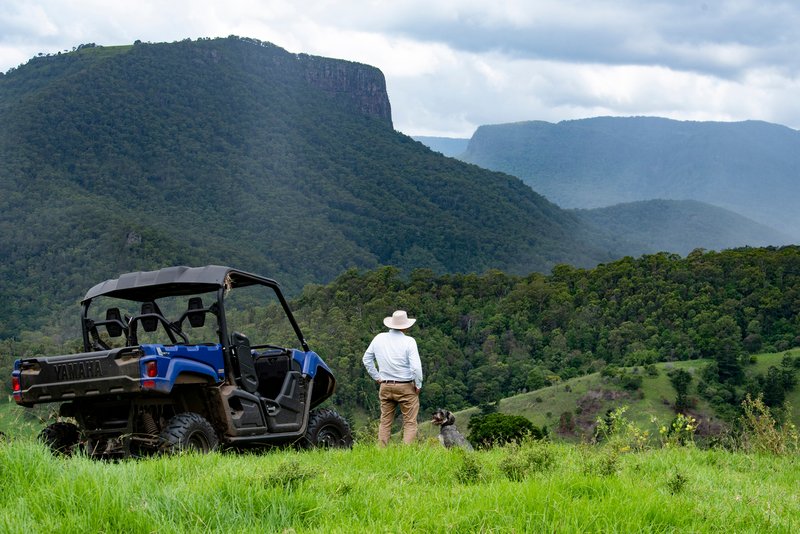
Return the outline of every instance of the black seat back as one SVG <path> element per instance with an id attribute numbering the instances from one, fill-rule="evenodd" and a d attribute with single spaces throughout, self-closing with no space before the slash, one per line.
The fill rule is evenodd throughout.
<path id="1" fill-rule="evenodd" d="M 119 308 L 109 308 L 106 312 L 106 318 L 105 325 L 108 335 L 113 338 L 120 337 L 123 332 L 123 325 L 121 315 Z"/>
<path id="2" fill-rule="evenodd" d="M 238 374 L 241 387 L 250 393 L 255 393 L 258 389 L 258 379 L 251 351 L 249 338 L 245 335 L 238 332 L 234 332 L 231 337 L 231 344 L 238 363 Z"/>
<path id="3" fill-rule="evenodd" d="M 194 328 L 200 328 L 204 326 L 205 322 L 205 309 L 204 309 L 201 297 L 191 297 L 188 302 L 187 317 L 191 326 Z"/>
<path id="4" fill-rule="evenodd" d="M 157 317 L 150 316 L 150 317 L 144 316 L 146 315 L 158 313 L 158 309 L 154 302 L 143 302 L 141 308 L 141 315 L 143 316 L 140 321 L 143 329 L 146 332 L 152 332 L 156 331 L 159 322 Z"/>

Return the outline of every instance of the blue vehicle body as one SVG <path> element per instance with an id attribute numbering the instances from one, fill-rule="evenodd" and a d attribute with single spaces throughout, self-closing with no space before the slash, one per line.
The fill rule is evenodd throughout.
<path id="1" fill-rule="evenodd" d="M 223 349 L 221 345 L 179 345 L 145 344 L 140 346 L 144 355 L 140 360 L 141 379 L 142 389 L 170 393 L 181 374 L 190 374 L 206 376 L 216 384 L 224 383 L 225 375 Z M 328 366 L 315 352 L 291 349 L 291 358 L 299 365 L 302 375 L 309 378 L 315 378 L 319 369 L 333 375 Z M 150 362 L 155 362 L 155 376 L 149 376 L 147 370 Z M 254 356 L 258 356 L 257 351 Z"/>

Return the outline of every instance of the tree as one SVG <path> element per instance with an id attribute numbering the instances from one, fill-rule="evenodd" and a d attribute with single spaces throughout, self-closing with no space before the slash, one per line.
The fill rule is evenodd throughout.
<path id="1" fill-rule="evenodd" d="M 735 320 L 730 315 L 724 315 L 701 330 L 706 338 L 705 342 L 709 356 L 717 362 L 718 368 L 718 378 L 720 383 L 740 384 L 744 375 L 740 357 L 742 352 L 741 331 Z"/>
<path id="2" fill-rule="evenodd" d="M 536 426 L 524 416 L 512 415 L 497 412 L 484 415 L 473 416 L 468 424 L 469 436 L 470 441 L 480 447 L 489 447 L 506 443 L 516 442 L 526 437 L 530 437 L 534 439 L 543 439 L 546 435 L 545 431 Z"/>
<path id="3" fill-rule="evenodd" d="M 688 399 L 687 395 L 689 386 L 692 381 L 692 375 L 687 371 L 683 369 L 674 369 L 668 373 L 670 381 L 677 394 L 675 405 L 675 411 L 681 413 L 688 408 Z"/>

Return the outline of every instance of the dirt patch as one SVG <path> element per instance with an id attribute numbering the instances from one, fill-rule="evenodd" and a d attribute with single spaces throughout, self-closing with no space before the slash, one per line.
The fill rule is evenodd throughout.
<path id="1" fill-rule="evenodd" d="M 589 390 L 581 397 L 577 400 L 576 405 L 572 419 L 572 424 L 568 427 L 559 426 L 556 433 L 566 436 L 570 435 L 574 436 L 589 437 L 593 436 L 596 425 L 596 421 L 597 417 L 605 414 L 605 408 L 609 402 L 616 402 L 622 399 L 626 399 L 630 397 L 629 393 L 622 391 L 610 390 L 601 388 Z"/>

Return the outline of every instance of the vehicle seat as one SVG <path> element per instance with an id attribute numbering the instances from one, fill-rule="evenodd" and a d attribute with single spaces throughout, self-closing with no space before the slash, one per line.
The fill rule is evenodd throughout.
<path id="1" fill-rule="evenodd" d="M 285 378 L 291 370 L 291 357 L 284 351 L 267 351 L 266 353 L 256 355 L 255 362 L 255 366 L 259 384 L 259 393 L 263 396 L 272 399 L 277 398 L 281 393 Z"/>

